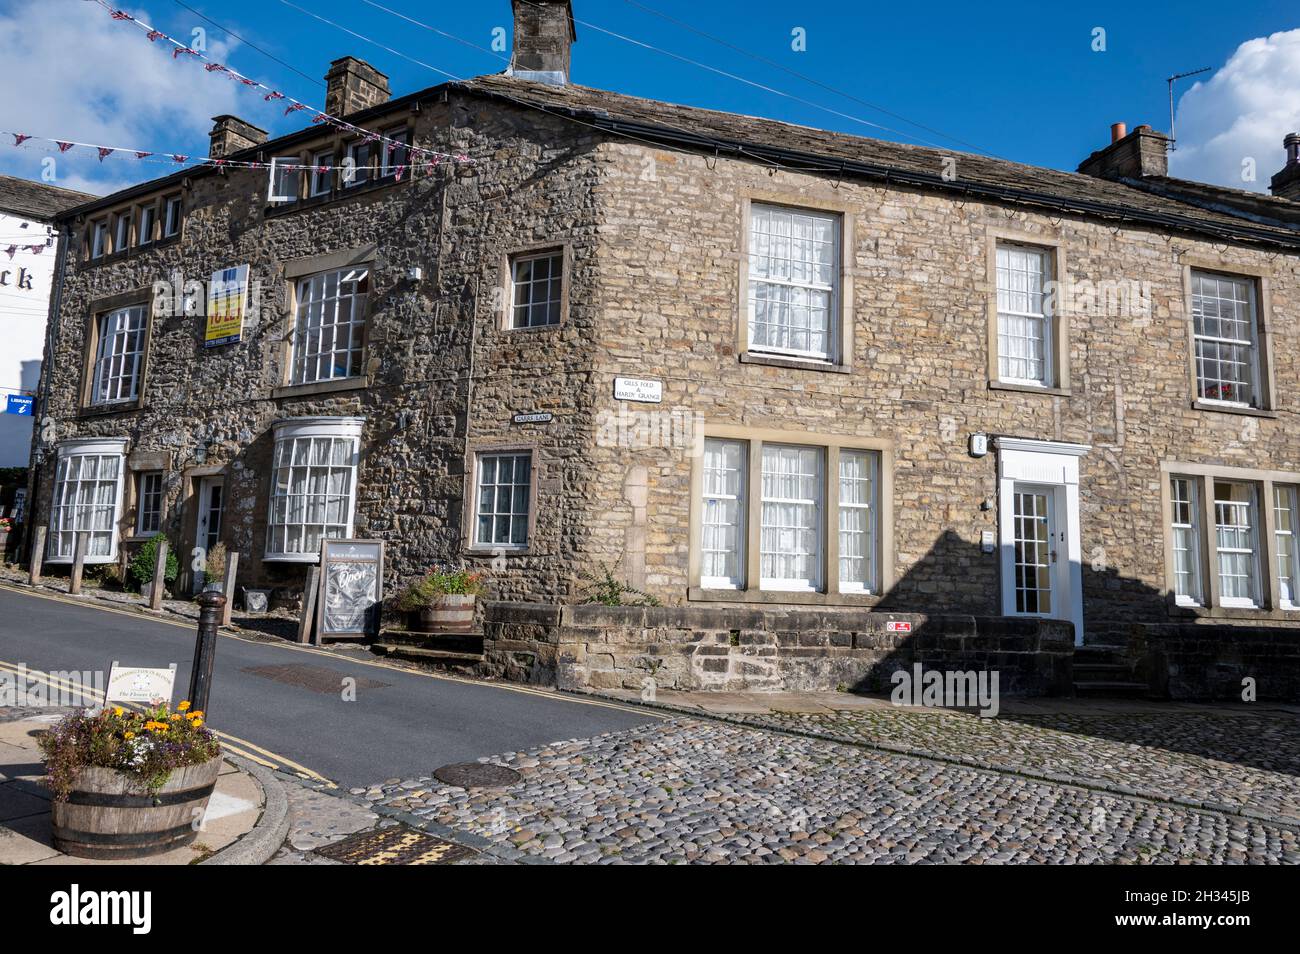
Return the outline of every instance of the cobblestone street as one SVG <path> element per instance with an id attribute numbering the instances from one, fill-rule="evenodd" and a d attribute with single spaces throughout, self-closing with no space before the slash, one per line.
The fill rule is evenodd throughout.
<path id="1" fill-rule="evenodd" d="M 491 758 L 522 773 L 522 781 L 505 789 L 459 789 L 426 777 L 387 782 L 351 792 L 353 799 L 492 846 L 493 859 L 594 863 L 846 862 L 1253 863 L 1300 861 L 1298 831 L 1287 825 L 1012 774 L 685 716 L 668 722 Z M 996 751 L 991 731 L 1012 733 L 1014 756 L 1060 771 L 1084 768 L 1057 757 L 1057 747 L 1077 740 L 1067 731 L 1049 728 L 971 725 L 948 714 L 902 713 L 911 719 L 946 719 L 942 729 L 921 722 L 909 741 L 947 739 L 940 748 L 980 755 Z M 1193 770 L 1184 754 L 1107 740 L 1091 740 L 1090 777 L 1108 765 L 1117 778 L 1142 765 L 1151 780 Z M 1208 800 L 1233 792 L 1262 807 L 1291 804 L 1285 792 L 1266 793 L 1258 787 L 1284 780 L 1293 792 L 1295 780 L 1271 771 L 1227 766 L 1210 791 L 1178 790 L 1177 794 Z M 309 846 L 340 838 L 321 823 L 322 835 L 303 835 L 280 862 L 311 861 Z M 855 717 L 836 727 L 864 726 L 879 723 Z M 1127 752 L 1127 760 L 1108 762 L 1117 749 Z M 362 816 L 353 814 L 349 829 L 362 827 Z M 1290 738 L 1270 746 L 1279 756 Z"/>

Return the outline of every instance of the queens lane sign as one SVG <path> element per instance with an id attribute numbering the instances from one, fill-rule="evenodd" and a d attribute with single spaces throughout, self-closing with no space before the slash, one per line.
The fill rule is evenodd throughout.
<path id="1" fill-rule="evenodd" d="M 649 379 L 628 378 L 616 377 L 614 384 L 614 395 L 617 400 L 656 404 L 662 402 L 662 382 Z"/>

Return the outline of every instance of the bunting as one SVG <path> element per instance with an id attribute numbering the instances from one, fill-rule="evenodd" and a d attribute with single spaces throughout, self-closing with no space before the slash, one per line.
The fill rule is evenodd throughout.
<path id="1" fill-rule="evenodd" d="M 112 147 L 98 147 L 97 151 L 99 160 L 102 163 L 104 159 L 115 151 Z"/>

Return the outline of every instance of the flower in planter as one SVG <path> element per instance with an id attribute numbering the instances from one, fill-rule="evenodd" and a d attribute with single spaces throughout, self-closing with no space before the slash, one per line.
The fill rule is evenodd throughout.
<path id="1" fill-rule="evenodd" d="M 441 597 L 451 595 L 480 595 L 485 588 L 485 574 L 479 571 L 472 571 L 462 568 L 446 568 L 435 565 L 423 576 L 402 589 L 394 599 L 394 606 L 401 612 L 415 612 L 436 605 Z"/>
<path id="2" fill-rule="evenodd" d="M 46 763 L 48 785 L 55 799 L 64 802 L 73 789 L 78 771 L 83 767 L 94 766 L 117 770 L 127 774 L 142 789 L 153 795 L 165 785 L 173 770 L 210 761 L 220 755 L 220 745 L 214 734 L 203 726 L 202 712 L 193 712 L 189 702 L 182 702 L 173 713 L 165 703 L 140 712 L 116 706 L 96 712 L 81 710 L 66 717 L 39 741 Z"/>

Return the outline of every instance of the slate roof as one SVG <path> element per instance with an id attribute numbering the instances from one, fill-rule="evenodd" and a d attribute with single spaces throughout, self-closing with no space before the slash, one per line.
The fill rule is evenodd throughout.
<path id="1" fill-rule="evenodd" d="M 4 175 L 0 175 L 0 211 L 28 216 L 38 220 L 53 220 L 59 213 L 97 198 L 92 195 L 52 186 L 39 182 Z"/>

